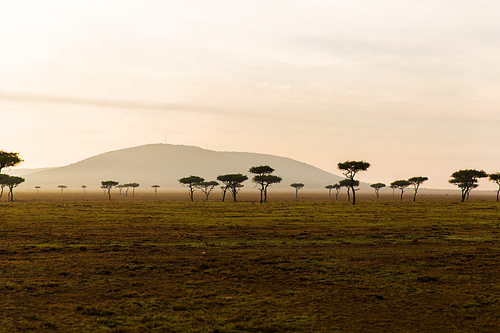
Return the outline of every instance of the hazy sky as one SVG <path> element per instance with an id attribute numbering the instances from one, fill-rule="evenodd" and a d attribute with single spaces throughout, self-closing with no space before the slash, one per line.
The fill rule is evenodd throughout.
<path id="1" fill-rule="evenodd" d="M 0 1 L 0 149 L 20 152 L 24 168 L 66 165 L 106 151 L 151 143 L 166 142 L 198 146 L 214 150 L 259 152 L 289 157 L 337 174 L 337 162 L 362 159 L 372 163 L 372 168 L 358 177 L 361 181 L 386 183 L 419 175 L 430 177 L 425 187 L 452 188 L 447 182 L 452 171 L 467 168 L 483 169 L 487 172 L 500 172 L 500 2 L 493 0 L 431 0 L 301 1 L 295 0 L 143 1 L 53 1 Z M 481 180 L 481 189 L 497 187 Z"/>

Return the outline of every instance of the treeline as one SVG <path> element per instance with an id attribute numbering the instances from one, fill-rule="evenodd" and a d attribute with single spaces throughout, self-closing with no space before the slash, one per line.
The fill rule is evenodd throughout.
<path id="1" fill-rule="evenodd" d="M 227 192 L 231 195 L 234 201 L 237 201 L 237 195 L 244 186 L 243 182 L 248 181 L 248 176 L 239 173 L 219 175 L 216 180 L 206 181 L 203 177 L 192 175 L 178 179 L 179 183 L 188 188 L 188 193 L 191 201 L 194 201 L 194 191 L 199 190 L 205 194 L 205 200 L 208 200 L 211 193 L 219 184 L 222 191 L 222 201 L 225 201 Z M 487 178 L 498 185 L 495 201 L 499 202 L 500 186 L 500 172 L 488 174 L 483 170 L 469 169 L 464 169 L 453 172 L 448 182 L 461 189 L 461 201 L 469 200 L 471 190 L 478 187 L 478 179 Z M 359 189 L 360 181 L 354 178 L 359 172 L 367 171 L 371 164 L 365 161 L 347 161 L 338 163 L 337 167 L 346 178 L 337 183 L 324 186 L 329 190 L 329 198 L 332 190 L 336 190 L 336 200 L 343 186 L 347 189 L 348 201 L 352 201 L 352 205 L 356 203 L 356 193 Z M 21 177 L 11 176 L 1 173 L 3 168 L 15 166 L 23 162 L 18 153 L 0 150 L 0 199 L 4 192 L 4 188 L 8 187 L 8 201 L 13 201 L 13 189 L 26 180 Z M 269 187 L 282 182 L 282 177 L 272 174 L 276 170 L 267 165 L 253 166 L 248 171 L 253 175 L 252 180 L 260 192 L 260 203 L 267 202 Z M 413 186 L 413 202 L 416 198 L 419 188 L 429 178 L 422 176 L 416 176 L 406 180 L 402 179 L 393 181 L 389 187 L 394 190 L 398 188 L 401 192 L 401 201 L 405 191 L 408 187 Z M 128 195 L 128 191 L 132 187 L 132 197 L 135 193 L 135 189 L 141 185 L 136 183 L 119 184 L 116 180 L 101 181 L 101 188 L 111 201 L 111 189 L 118 188 L 121 194 L 123 189 L 127 190 L 124 195 Z M 375 191 L 376 197 L 379 198 L 379 190 L 387 185 L 379 182 L 370 185 Z M 289 185 L 294 188 L 297 199 L 299 190 L 306 186 L 302 183 L 293 183 Z M 151 186 L 154 190 L 156 196 L 159 185 L 155 184 Z M 59 185 L 62 194 L 67 185 Z M 82 188 L 85 193 L 87 186 L 82 184 Z M 35 186 L 38 193 L 41 186 Z"/>

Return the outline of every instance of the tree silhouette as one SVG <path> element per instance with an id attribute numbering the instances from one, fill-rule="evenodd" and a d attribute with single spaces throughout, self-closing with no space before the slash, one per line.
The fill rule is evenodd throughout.
<path id="1" fill-rule="evenodd" d="M 354 178 L 358 172 L 365 171 L 370 167 L 370 163 L 363 161 L 347 161 L 338 163 L 338 169 L 343 171 L 343 173 L 347 180 L 351 182 L 347 186 L 352 190 L 353 198 L 352 202 L 354 206 L 356 202 L 355 191 L 354 187 L 356 186 Z"/>
<path id="2" fill-rule="evenodd" d="M 291 184 L 290 185 L 290 186 L 295 188 L 296 195 L 296 199 L 298 199 L 298 191 L 304 187 L 305 185 L 301 183 L 293 183 Z"/>
<path id="3" fill-rule="evenodd" d="M 11 152 L 7 152 L 3 150 L 0 150 L 0 173 L 3 168 L 7 167 L 11 167 L 15 166 L 19 164 L 24 161 L 19 157 L 19 153 Z"/>
<path id="4" fill-rule="evenodd" d="M 87 186 L 85 185 L 84 185 L 81 186 L 85 195 L 86 191 Z"/>
<path id="5" fill-rule="evenodd" d="M 457 186 L 461 189 L 461 202 L 464 202 L 467 197 L 468 200 L 471 189 L 478 187 L 478 178 L 484 178 L 488 176 L 486 172 L 482 170 L 469 169 L 460 170 L 452 173 L 449 183 L 453 184 Z"/>
<path id="6" fill-rule="evenodd" d="M 189 193 L 189 194 L 191 201 L 194 201 L 194 192 L 197 187 L 204 181 L 204 178 L 197 176 L 190 175 L 192 176 L 182 178 L 178 180 L 183 186 L 188 187 Z"/>
<path id="7" fill-rule="evenodd" d="M 157 189 L 161 186 L 159 185 L 153 185 L 150 187 L 154 188 L 155 195 L 157 195 Z"/>
<path id="8" fill-rule="evenodd" d="M 416 201 L 416 197 L 418 190 L 419 186 L 424 182 L 428 180 L 428 178 L 427 177 L 417 176 L 418 177 L 413 177 L 407 180 L 411 183 L 410 184 L 414 186 L 414 192 L 413 201 Z"/>
<path id="9" fill-rule="evenodd" d="M 391 186 L 394 186 L 394 188 L 397 188 L 401 190 L 401 202 L 403 198 L 404 189 L 412 184 L 407 180 L 397 180 L 393 182 L 392 181 Z"/>
<path id="10" fill-rule="evenodd" d="M 397 187 L 397 186 L 391 184 L 390 187 L 393 191 L 393 196 L 394 198 L 395 194 L 394 192 Z"/>
<path id="11" fill-rule="evenodd" d="M 242 187 L 243 187 L 242 183 L 247 180 L 249 180 L 247 176 L 240 173 L 238 174 L 232 174 L 220 175 L 216 178 L 225 185 L 223 186 L 225 190 L 225 191 L 230 190 L 233 196 L 234 201 L 236 202 L 237 200 L 237 194 Z M 224 196 L 223 196 L 223 202 L 224 200 Z"/>
<path id="12" fill-rule="evenodd" d="M 488 178 L 490 179 L 488 180 L 495 182 L 499 187 L 496 194 L 496 201 L 499 202 L 500 184 L 500 173 L 492 173 L 494 174 L 489 174 Z"/>
<path id="13" fill-rule="evenodd" d="M 37 189 L 37 195 L 39 192 L 39 188 L 40 190 L 41 186 L 37 186 L 39 185 L 35 186 L 36 191 Z"/>
<path id="14" fill-rule="evenodd" d="M 108 194 L 109 200 L 111 200 L 111 189 L 119 184 L 117 181 L 107 180 L 109 181 L 103 181 L 101 182 L 102 188 L 106 189 Z"/>
<path id="15" fill-rule="evenodd" d="M 117 185 L 118 190 L 119 188 L 119 193 L 121 196 L 122 192 L 122 191 L 125 186 L 123 184 L 118 184 L 120 185 Z"/>
<path id="16" fill-rule="evenodd" d="M 272 167 L 265 165 L 260 166 L 252 167 L 248 171 L 256 175 L 251 179 L 257 185 L 260 192 L 260 203 L 267 201 L 267 190 L 269 186 L 276 183 L 280 183 L 282 180 L 282 178 L 278 176 L 272 175 L 270 174 L 275 171 Z"/>
<path id="17" fill-rule="evenodd" d="M 341 185 L 337 183 L 338 184 L 334 184 L 333 187 L 336 191 L 335 197 L 337 201 L 338 199 L 338 194 L 339 194 L 342 187 Z"/>
<path id="18" fill-rule="evenodd" d="M 329 190 L 329 197 L 331 197 L 331 193 L 332 189 L 336 188 L 333 186 L 335 185 L 328 185 L 324 187 Z"/>
<path id="19" fill-rule="evenodd" d="M 376 184 L 371 184 L 370 187 L 374 188 L 376 195 L 377 198 L 379 198 L 379 191 L 382 187 L 383 188 L 387 186 L 383 183 L 374 183 Z"/>
<path id="20" fill-rule="evenodd" d="M 132 192 L 132 197 L 136 196 L 135 195 L 135 188 L 139 187 L 140 185 L 141 184 L 135 182 L 133 183 L 126 184 L 129 186 L 127 187 L 132 187 L 133 193 Z"/>
<path id="21" fill-rule="evenodd" d="M 198 186 L 198 187 L 206 196 L 206 201 L 208 201 L 209 196 L 211 192 L 215 187 L 219 185 L 219 183 L 215 181 L 207 181 L 209 182 L 202 181 Z"/>
<path id="22" fill-rule="evenodd" d="M 58 186 L 61 190 L 61 194 L 63 194 L 63 190 L 67 188 L 67 186 L 65 185 L 58 185 L 57 188 Z"/>
<path id="23" fill-rule="evenodd" d="M 8 196 L 8 201 L 13 201 L 13 189 L 25 181 L 25 179 L 21 177 L 13 176 L 5 176 L 6 177 L 2 177 L 1 176 L 0 181 L 3 186 L 2 186 L 2 193 L 3 191 L 3 187 L 4 185 L 5 186 L 9 189 Z"/>
<path id="24" fill-rule="evenodd" d="M 1 190 L 0 195 L 0 199 L 3 195 L 4 189 L 7 185 L 8 184 L 3 182 L 5 181 L 2 181 L 10 176 L 4 174 L 0 174 L 0 186 Z"/>

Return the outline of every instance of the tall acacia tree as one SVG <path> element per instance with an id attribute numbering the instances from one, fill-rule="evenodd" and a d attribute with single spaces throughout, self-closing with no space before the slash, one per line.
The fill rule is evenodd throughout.
<path id="1" fill-rule="evenodd" d="M 489 180 L 495 182 L 499 187 L 496 194 L 496 201 L 499 202 L 500 184 L 500 173 L 492 173 L 494 174 L 489 174 L 488 177 Z"/>
<path id="2" fill-rule="evenodd" d="M 111 200 L 111 189 L 119 184 L 117 181 L 107 180 L 109 181 L 102 181 L 101 184 L 103 189 L 106 189 L 108 196 L 109 200 Z"/>
<path id="3" fill-rule="evenodd" d="M 244 185 L 241 184 L 249 178 L 247 176 L 240 173 L 236 174 L 232 174 L 220 175 L 216 178 L 225 185 L 222 187 L 225 194 L 225 191 L 230 190 L 233 196 L 234 201 L 236 202 L 237 200 L 237 194 Z M 225 195 L 223 195 L 223 197 L 222 201 L 224 201 Z"/>
<path id="4" fill-rule="evenodd" d="M 370 167 L 370 163 L 363 161 L 346 161 L 337 164 L 338 169 L 342 171 L 346 179 L 350 181 L 349 187 L 352 191 L 353 201 L 352 199 L 353 206 L 356 202 L 355 191 L 354 186 L 355 178 L 356 174 L 362 171 L 366 171 Z"/>
<path id="5" fill-rule="evenodd" d="M 35 186 L 35 188 L 37 192 L 37 194 L 39 194 L 39 190 L 41 187 L 42 186 L 37 186 L 39 185 Z"/>
<path id="6" fill-rule="evenodd" d="M 374 188 L 376 194 L 377 200 L 379 197 L 379 193 L 380 189 L 385 187 L 387 186 L 383 183 L 373 183 L 375 184 L 371 184 L 370 187 Z"/>
<path id="7" fill-rule="evenodd" d="M 188 188 L 189 194 L 191 201 L 194 201 L 194 192 L 197 187 L 204 181 L 204 178 L 197 176 L 196 176 L 190 175 L 192 176 L 182 178 L 178 180 L 182 185 Z"/>
<path id="8" fill-rule="evenodd" d="M 296 199 L 298 199 L 298 191 L 304 187 L 305 185 L 302 183 L 293 183 L 291 184 L 290 185 L 290 186 L 295 188 L 296 195 Z"/>
<path id="9" fill-rule="evenodd" d="M 19 157 L 19 153 L 11 152 L 7 152 L 3 150 L 0 150 L 0 173 L 3 168 L 8 167 L 6 168 L 15 166 L 19 164 L 24 161 Z"/>
<path id="10" fill-rule="evenodd" d="M 416 196 L 420 185 L 424 182 L 428 180 L 428 177 L 416 176 L 418 177 L 413 177 L 407 180 L 411 183 L 409 184 L 414 186 L 414 192 L 413 201 L 416 201 Z"/>
<path id="11" fill-rule="evenodd" d="M 82 185 L 81 188 L 83 189 L 83 193 L 86 194 L 86 190 L 87 186 L 86 185 Z"/>
<path id="12" fill-rule="evenodd" d="M 453 184 L 460 188 L 462 193 L 461 194 L 461 202 L 463 202 L 469 198 L 470 191 L 474 188 L 478 187 L 478 178 L 485 178 L 489 176 L 485 171 L 481 170 L 471 169 L 463 169 L 452 173 L 449 183 Z"/>
<path id="13" fill-rule="evenodd" d="M 267 201 L 267 191 L 268 187 L 274 184 L 282 182 L 282 178 L 278 176 L 272 175 L 270 174 L 276 170 L 269 166 L 265 165 L 260 165 L 262 166 L 257 166 L 249 168 L 249 172 L 256 175 L 251 179 L 257 185 L 260 192 L 260 203 Z"/>
<path id="14" fill-rule="evenodd" d="M 404 192 L 406 187 L 410 186 L 412 184 L 407 180 L 397 180 L 393 182 L 392 181 L 391 186 L 394 186 L 394 188 L 397 188 L 401 190 L 401 198 L 400 196 L 401 202 L 403 198 L 403 194 Z"/>

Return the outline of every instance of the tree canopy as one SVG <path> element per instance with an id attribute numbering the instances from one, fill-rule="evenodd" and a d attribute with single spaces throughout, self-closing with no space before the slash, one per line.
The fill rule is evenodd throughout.
<path id="1" fill-rule="evenodd" d="M 379 193 L 380 189 L 385 187 L 387 186 L 383 183 L 373 183 L 375 184 L 371 184 L 370 187 L 374 188 L 376 195 L 377 198 L 379 198 Z"/>
<path id="2" fill-rule="evenodd" d="M 204 181 L 200 183 L 196 186 L 206 195 L 206 201 L 208 201 L 209 196 L 212 191 L 215 187 L 219 185 L 220 184 L 216 181 Z"/>
<path id="3" fill-rule="evenodd" d="M 304 187 L 305 185 L 302 183 L 293 183 L 291 184 L 290 185 L 290 186 L 295 188 L 296 194 L 296 200 L 298 197 L 298 191 Z"/>
<path id="4" fill-rule="evenodd" d="M 3 187 L 6 187 L 5 186 L 9 189 L 8 196 L 8 201 L 13 201 L 13 189 L 25 181 L 25 179 L 21 177 L 4 175 L 1 175 L 0 180 L 0 185 L 2 189 L 2 195 L 3 193 Z M 0 196 L 1 198 L 1 193 Z"/>
<path id="5" fill-rule="evenodd" d="M 108 194 L 109 200 L 111 200 L 111 189 L 119 184 L 119 182 L 110 180 L 106 181 L 102 181 L 101 183 L 101 187 L 106 190 Z M 84 184 L 82 187 L 85 186 Z"/>
<path id="6" fill-rule="evenodd" d="M 411 183 L 409 184 L 414 186 L 414 192 L 413 201 L 416 201 L 416 196 L 420 185 L 424 182 L 428 180 L 428 177 L 416 176 L 418 177 L 413 177 L 407 180 Z"/>
<path id="7" fill-rule="evenodd" d="M 191 201 L 194 201 L 194 192 L 197 187 L 204 181 L 204 178 L 198 176 L 190 175 L 192 176 L 182 178 L 178 180 L 182 185 L 188 188 Z"/>
<path id="8" fill-rule="evenodd" d="M 249 172 L 255 174 L 252 180 L 257 186 L 260 192 L 260 203 L 267 201 L 267 193 L 268 187 L 274 184 L 282 182 L 282 178 L 278 176 L 272 175 L 270 174 L 275 171 L 273 168 L 267 165 L 260 165 L 262 166 L 257 166 L 249 168 Z"/>
<path id="9" fill-rule="evenodd" d="M 3 168 L 7 167 L 11 167 L 15 166 L 19 164 L 24 161 L 19 157 L 19 153 L 11 152 L 7 152 L 3 150 L 0 150 L 0 173 Z"/>
<path id="10" fill-rule="evenodd" d="M 338 169 L 343 171 L 343 173 L 347 180 L 350 180 L 350 184 L 346 185 L 352 190 L 353 198 L 352 203 L 355 204 L 356 202 L 355 191 L 354 178 L 356 174 L 362 171 L 366 171 L 370 167 L 370 163 L 363 161 L 348 161 L 342 162 L 337 165 Z"/>
<path id="11" fill-rule="evenodd" d="M 230 190 L 233 196 L 234 202 L 238 201 L 236 196 L 239 191 L 244 185 L 241 184 L 249 178 L 247 176 L 240 173 L 236 174 L 230 174 L 220 175 L 216 178 L 225 185 L 222 188 L 224 192 L 222 201 L 224 201 L 225 195 L 225 191 Z"/>
<path id="12" fill-rule="evenodd" d="M 459 170 L 452 173 L 449 183 L 453 184 L 460 188 L 462 192 L 461 196 L 461 200 L 463 203 L 467 197 L 468 200 L 471 189 L 478 187 L 478 178 L 485 178 L 489 175 L 485 171 L 481 170 L 471 169 L 462 169 L 464 170 Z"/>
<path id="13" fill-rule="evenodd" d="M 400 189 L 401 191 L 401 202 L 403 198 L 403 194 L 404 192 L 406 187 L 410 186 L 412 184 L 407 180 L 397 180 L 391 183 L 391 187 Z"/>

